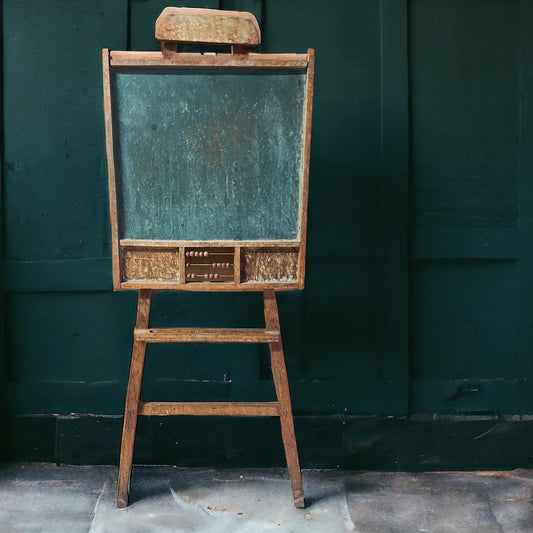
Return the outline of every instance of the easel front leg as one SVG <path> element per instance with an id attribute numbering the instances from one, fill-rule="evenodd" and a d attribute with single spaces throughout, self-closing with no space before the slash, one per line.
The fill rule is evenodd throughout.
<path id="1" fill-rule="evenodd" d="M 288 470 L 293 494 L 294 504 L 298 509 L 304 507 L 304 500 L 301 473 L 295 434 L 288 379 L 282 343 L 281 341 L 269 344 L 270 349 L 272 373 L 280 410 L 280 418 L 282 438 L 285 450 Z M 275 291 L 264 291 L 264 306 L 266 329 L 280 331 L 279 317 Z"/>
<path id="2" fill-rule="evenodd" d="M 123 508 L 128 505 L 132 463 L 135 437 L 142 380 L 146 350 L 146 342 L 134 340 L 130 370 L 126 397 L 123 429 L 121 446 L 117 498 L 117 508 Z M 145 329 L 149 328 L 149 322 L 152 294 L 152 289 L 143 289 L 139 291 L 136 325 L 135 329 Z"/>

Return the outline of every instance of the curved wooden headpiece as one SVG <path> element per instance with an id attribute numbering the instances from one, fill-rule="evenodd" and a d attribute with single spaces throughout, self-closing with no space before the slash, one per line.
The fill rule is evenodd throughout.
<path id="1" fill-rule="evenodd" d="M 260 29 L 256 19 L 251 13 L 243 12 L 208 9 L 192 8 L 166 7 L 157 18 L 155 26 L 155 38 L 161 42 L 178 43 L 194 43 L 232 45 L 250 47 L 259 45 L 261 41 Z"/>

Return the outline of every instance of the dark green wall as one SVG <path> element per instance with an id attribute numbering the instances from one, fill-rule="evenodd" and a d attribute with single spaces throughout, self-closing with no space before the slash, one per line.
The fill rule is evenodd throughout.
<path id="1" fill-rule="evenodd" d="M 188 6 L 250 10 L 260 19 L 264 52 L 302 52 L 313 46 L 317 55 L 309 209 L 307 287 L 302 293 L 281 294 L 279 304 L 303 465 L 366 468 L 512 467 L 533 465 L 532 453 L 515 443 L 532 432 L 528 414 L 533 413 L 533 319 L 528 307 L 533 298 L 533 171 L 533 4 L 527 0 L 344 0 L 330 2 L 302 0 L 187 1 Z M 136 305 L 135 293 L 112 293 L 101 83 L 100 49 L 157 49 L 152 24 L 168 0 L 3 0 L 2 300 L 3 336 L 0 375 L 5 433 L 3 447 L 7 457 L 79 462 L 116 461 Z M 143 393 L 146 399 L 268 399 L 274 394 L 265 351 L 256 346 L 155 346 L 149 348 Z M 282 461 L 276 421 L 174 420 L 141 423 L 137 460 L 189 464 L 256 464 L 250 442 L 260 446 L 263 465 Z M 260 295 L 156 294 L 153 325 L 262 326 Z M 504 459 L 503 444 L 513 442 L 513 465 Z M 500 440 L 473 439 L 490 431 Z M 497 454 L 486 453 L 496 445 L 503 449 Z M 437 423 L 419 412 L 440 417 Z"/>

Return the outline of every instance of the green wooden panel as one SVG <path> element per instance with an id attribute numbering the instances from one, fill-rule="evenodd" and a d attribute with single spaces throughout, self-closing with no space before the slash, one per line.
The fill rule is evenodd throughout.
<path id="1" fill-rule="evenodd" d="M 413 274 L 416 284 L 412 305 L 415 311 L 416 329 L 412 346 L 412 363 L 415 377 L 434 378 L 490 378 L 495 379 L 521 376 L 521 360 L 515 347 L 520 336 L 518 319 L 520 315 L 520 285 L 516 262 L 485 261 L 481 264 L 473 259 L 456 261 L 423 263 L 414 267 Z"/>
<path id="2" fill-rule="evenodd" d="M 140 69 L 112 68 L 116 174 L 119 203 L 120 234 L 122 238 L 177 240 L 227 240 L 295 239 L 299 238 L 306 73 L 296 69 L 164 69 L 156 67 Z"/>
<path id="3" fill-rule="evenodd" d="M 451 414 L 459 413 L 500 415 L 520 415 L 529 413 L 533 393 L 528 379 L 519 377 L 515 378 L 508 378 L 502 377 L 497 379 L 485 378 L 456 379 L 450 378 L 414 378 L 411 382 L 411 401 L 417 412 L 435 412 L 435 406 L 439 406 L 439 411 Z"/>
<path id="4" fill-rule="evenodd" d="M 518 209 L 519 179 L 517 160 L 519 154 L 520 86 L 520 2 L 516 0 L 505 2 L 498 0 L 465 0 L 450 2 L 439 0 L 413 0 L 410 4 L 410 86 L 412 101 L 411 107 L 413 223 L 418 226 L 477 227 L 517 227 L 519 213 Z"/>
<path id="5" fill-rule="evenodd" d="M 126 380 L 132 340 L 131 327 L 135 320 L 135 293 L 87 292 L 83 293 L 33 293 L 13 294 L 6 296 L 6 304 L 10 311 L 6 324 L 8 351 L 9 380 L 15 382 L 62 381 L 83 383 L 116 379 L 120 375 Z"/>
<path id="6" fill-rule="evenodd" d="M 417 261 L 412 264 L 412 285 L 411 325 L 412 339 L 411 370 L 412 379 L 411 404 L 413 411 L 531 413 L 533 409 L 533 395 L 528 384 L 533 377 L 530 353 L 533 340 L 530 306 L 533 295 L 531 233 L 533 229 L 532 186 L 533 109 L 531 95 L 533 5 L 526 1 L 464 1 L 450 2 L 413 0 L 410 4 L 410 49 L 412 212 L 411 255 Z"/>
<path id="7" fill-rule="evenodd" d="M 123 48 L 126 43 L 127 0 L 70 1 L 5 0 L 3 4 L 5 169 L 4 182 L 4 258 L 11 260 L 52 260 L 110 256 L 102 107 L 101 70 L 101 51 L 102 47 Z"/>
<path id="8" fill-rule="evenodd" d="M 2 263 L 1 282 L 2 290 L 6 292 L 85 291 L 95 290 L 96 291 L 111 290 L 112 286 L 111 263 L 111 257 L 101 258 L 69 259 L 62 260 L 6 261 Z"/>
<path id="9" fill-rule="evenodd" d="M 412 227 L 411 236 L 411 259 L 442 259 L 465 258 L 492 259 L 518 259 L 522 253 L 522 236 L 519 228 L 493 227 L 489 228 L 439 227 L 430 227 Z"/>

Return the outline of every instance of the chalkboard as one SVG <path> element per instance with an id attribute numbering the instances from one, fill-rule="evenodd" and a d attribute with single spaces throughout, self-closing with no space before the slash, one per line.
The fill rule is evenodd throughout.
<path id="1" fill-rule="evenodd" d="M 104 105 L 107 149 L 114 288 L 118 290 L 138 288 L 219 291 L 296 290 L 304 287 L 308 186 L 314 65 L 314 52 L 309 49 L 307 54 L 208 54 L 169 52 L 103 51 Z"/>
<path id="2" fill-rule="evenodd" d="M 300 226 L 304 121 L 306 98 L 306 70 L 297 68 L 203 68 L 155 66 L 111 69 L 114 150 L 120 234 L 123 239 L 192 240 L 294 240 L 299 238 Z"/>

